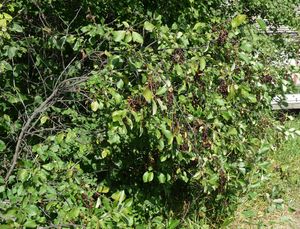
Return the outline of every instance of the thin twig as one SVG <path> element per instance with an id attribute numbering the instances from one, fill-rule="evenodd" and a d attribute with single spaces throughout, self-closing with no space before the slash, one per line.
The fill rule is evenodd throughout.
<path id="1" fill-rule="evenodd" d="M 5 181 L 7 182 L 16 165 L 21 149 L 21 143 L 25 134 L 30 127 L 30 126 L 32 122 L 36 117 L 38 115 L 44 111 L 48 108 L 47 106 L 50 101 L 53 100 L 54 97 L 57 96 L 58 91 L 56 88 L 49 97 L 33 112 L 24 125 L 21 130 L 20 134 L 19 134 L 15 150 L 11 165 L 11 166 L 5 177 Z"/>

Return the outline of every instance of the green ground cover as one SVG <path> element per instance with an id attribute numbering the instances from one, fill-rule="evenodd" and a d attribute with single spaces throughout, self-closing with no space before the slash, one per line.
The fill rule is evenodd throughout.
<path id="1" fill-rule="evenodd" d="M 235 223 L 230 227 L 235 228 L 300 228 L 300 168 L 299 164 L 300 160 L 300 136 L 289 137 L 289 140 L 283 140 L 279 147 L 270 153 L 268 157 L 268 176 L 264 176 L 266 180 L 262 186 L 258 187 L 255 186 L 256 181 L 254 177 L 253 181 L 253 189 L 241 200 L 241 204 L 237 213 Z M 288 121 L 285 125 L 290 128 L 300 129 L 300 117 L 299 115 L 293 120 Z M 271 133 L 275 136 L 276 135 L 275 130 Z"/>

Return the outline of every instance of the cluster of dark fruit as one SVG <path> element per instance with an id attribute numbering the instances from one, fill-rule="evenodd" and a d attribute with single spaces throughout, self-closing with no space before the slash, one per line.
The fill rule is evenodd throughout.
<path id="1" fill-rule="evenodd" d="M 197 119 L 193 121 L 193 130 L 195 133 L 199 133 L 200 128 L 203 127 L 204 123 L 201 119 Z"/>
<path id="2" fill-rule="evenodd" d="M 171 91 L 172 92 L 168 91 L 167 94 L 167 100 L 168 106 L 172 106 L 173 105 L 174 97 L 174 93 Z"/>
<path id="3" fill-rule="evenodd" d="M 156 91 L 159 86 L 158 82 L 155 82 L 153 78 L 151 77 L 149 77 L 148 82 L 147 84 L 151 91 Z"/>
<path id="4" fill-rule="evenodd" d="M 185 144 L 180 145 L 179 149 L 184 152 L 188 151 L 189 149 L 189 145 L 187 143 L 183 143 Z"/>
<path id="5" fill-rule="evenodd" d="M 222 97 L 226 97 L 228 94 L 228 86 L 225 80 L 223 79 L 221 79 L 220 82 L 218 89 L 218 92 L 224 96 Z"/>
<path id="6" fill-rule="evenodd" d="M 261 78 L 261 82 L 266 84 L 270 84 L 273 83 L 273 77 L 270 75 L 265 75 Z"/>
<path id="7" fill-rule="evenodd" d="M 89 60 L 93 61 L 93 63 L 97 64 L 101 70 L 108 62 L 108 58 L 107 55 L 103 52 L 95 52 L 87 58 L 89 58 Z M 86 58 L 87 56 L 82 50 L 82 58 Z"/>
<path id="8" fill-rule="evenodd" d="M 256 98 L 259 103 L 261 100 L 261 95 L 260 94 L 256 94 Z"/>
<path id="9" fill-rule="evenodd" d="M 194 81 L 196 82 L 200 82 L 202 77 L 203 77 L 204 73 L 203 71 L 199 70 L 195 73 L 194 77 Z"/>
<path id="10" fill-rule="evenodd" d="M 135 111 L 139 111 L 142 107 L 146 105 L 146 102 L 144 98 L 140 96 L 136 96 L 134 97 L 128 97 L 127 101 L 130 107 Z"/>
<path id="11" fill-rule="evenodd" d="M 226 40 L 227 42 L 228 35 L 228 31 L 224 29 L 220 31 L 219 36 L 217 42 L 218 40 L 218 44 L 222 45 L 225 44 Z"/>
<path id="12" fill-rule="evenodd" d="M 224 170 L 222 169 L 220 169 L 219 174 L 219 182 L 218 193 L 224 193 L 225 189 L 225 186 L 227 182 L 227 178 Z"/>
<path id="13" fill-rule="evenodd" d="M 211 144 L 208 137 L 208 129 L 206 128 L 204 128 L 202 132 L 202 146 L 205 148 L 210 148 L 211 146 Z"/>
<path id="14" fill-rule="evenodd" d="M 201 102 L 199 97 L 195 95 L 193 95 L 192 99 L 192 103 L 193 107 L 198 107 L 199 106 Z"/>
<path id="15" fill-rule="evenodd" d="M 180 64 L 184 63 L 185 60 L 184 51 L 182 48 L 176 48 L 173 52 L 171 58 L 173 63 L 178 64 Z"/>
<path id="16" fill-rule="evenodd" d="M 204 72 L 200 70 L 199 70 L 195 73 L 194 78 L 194 82 L 196 82 L 199 87 L 199 88 L 202 92 L 205 88 L 205 82 L 203 80 Z"/>
<path id="17" fill-rule="evenodd" d="M 82 193 L 81 196 L 84 204 L 86 208 L 92 209 L 94 204 L 94 201 L 97 200 L 97 199 L 100 195 L 101 194 L 97 192 L 95 193 L 94 193 L 92 198 L 89 198 L 87 194 L 86 193 Z"/>

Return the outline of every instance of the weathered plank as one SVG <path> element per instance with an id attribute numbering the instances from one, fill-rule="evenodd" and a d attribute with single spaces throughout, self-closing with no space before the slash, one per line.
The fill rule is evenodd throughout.
<path id="1" fill-rule="evenodd" d="M 273 98 L 272 103 L 271 101 L 272 109 L 275 110 L 281 110 L 281 109 L 285 110 L 289 110 L 300 109 L 300 94 L 286 94 L 285 97 L 285 101 L 287 104 L 287 106 L 281 105 L 280 103 L 281 99 L 278 97 Z"/>

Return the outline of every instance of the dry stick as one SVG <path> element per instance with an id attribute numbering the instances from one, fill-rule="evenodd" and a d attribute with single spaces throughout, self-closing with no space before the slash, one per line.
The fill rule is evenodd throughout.
<path id="1" fill-rule="evenodd" d="M 5 177 L 5 182 L 7 182 L 17 163 L 18 158 L 20 153 L 21 147 L 21 143 L 25 134 L 30 126 L 30 125 L 37 115 L 38 115 L 47 109 L 49 104 L 58 93 L 58 89 L 55 89 L 49 97 L 42 103 L 40 105 L 31 115 L 26 122 L 22 128 L 20 134 L 19 134 L 15 150 L 13 158 L 11 164 L 11 166 Z"/>
<path id="2" fill-rule="evenodd" d="M 5 177 L 5 181 L 7 184 L 8 179 L 13 171 L 17 163 L 18 158 L 20 154 L 22 142 L 24 138 L 27 131 L 30 130 L 30 126 L 32 122 L 36 117 L 47 109 L 52 103 L 54 98 L 59 94 L 62 89 L 66 87 L 65 83 L 70 82 L 74 81 L 72 80 L 78 80 L 72 84 L 68 85 L 69 87 L 73 87 L 85 81 L 89 78 L 85 76 L 83 77 L 69 78 L 59 83 L 48 98 L 42 103 L 40 105 L 31 115 L 26 122 L 22 128 L 17 141 L 16 147 L 13 158 L 11 164 L 11 166 Z M 61 73 L 60 78 L 62 74 L 63 74 L 65 70 Z"/>

